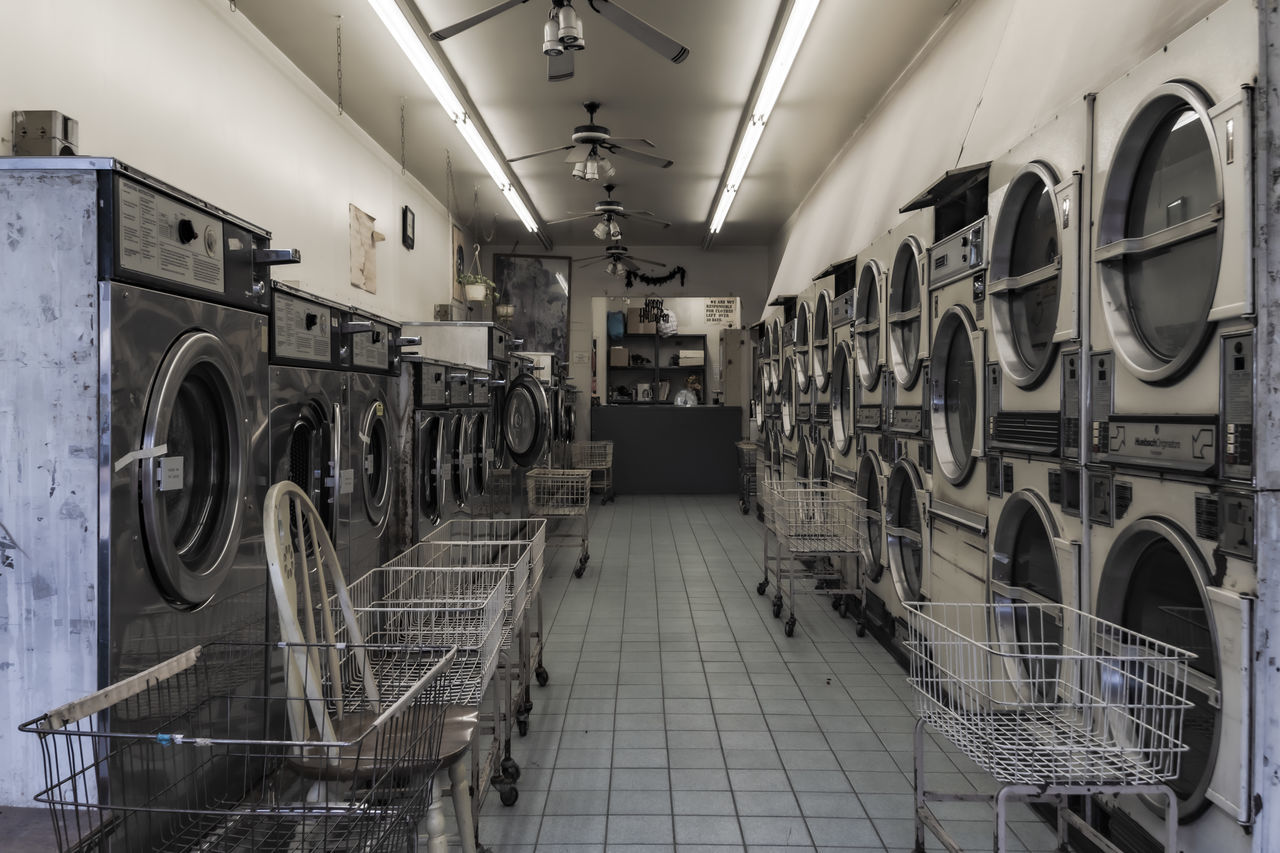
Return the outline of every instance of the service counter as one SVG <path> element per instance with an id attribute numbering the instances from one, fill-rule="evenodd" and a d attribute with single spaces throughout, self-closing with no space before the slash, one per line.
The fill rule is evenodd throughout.
<path id="1" fill-rule="evenodd" d="M 739 487 L 736 443 L 741 437 L 742 409 L 736 406 L 615 405 L 594 407 L 590 411 L 592 440 L 610 440 L 614 441 L 613 464 L 614 489 L 621 497 L 630 494 L 736 494 Z"/>

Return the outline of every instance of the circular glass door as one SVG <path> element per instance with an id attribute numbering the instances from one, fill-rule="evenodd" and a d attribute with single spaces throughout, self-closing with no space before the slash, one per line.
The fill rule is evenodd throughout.
<path id="1" fill-rule="evenodd" d="M 472 414 L 468 423 L 468 449 L 471 462 L 470 483 L 472 496 L 479 496 L 487 493 L 489 467 L 491 452 L 488 431 L 488 414 L 482 411 Z"/>
<path id="2" fill-rule="evenodd" d="M 813 315 L 811 351 L 811 368 L 813 380 L 818 391 L 827 392 L 830 382 L 830 355 L 832 335 L 830 324 L 830 293 L 826 290 L 820 290 L 816 297 Z"/>
<path id="3" fill-rule="evenodd" d="M 471 460 L 468 450 L 466 419 L 464 415 L 456 413 L 449 416 L 449 446 L 451 454 L 449 467 L 451 492 L 457 508 L 464 508 L 469 500 Z"/>
<path id="4" fill-rule="evenodd" d="M 1053 362 L 1059 303 L 1061 256 L 1060 226 L 1054 192 L 1058 179 L 1053 171 L 1041 163 L 1032 163 L 1025 168 L 1011 181 L 1001 206 L 993 240 L 991 278 L 1001 286 L 991 288 L 993 331 L 1001 364 L 1013 382 L 1020 387 L 1034 387 L 1046 376 Z"/>
<path id="5" fill-rule="evenodd" d="M 797 389 L 798 393 L 806 393 L 809 389 L 811 379 L 809 350 L 812 321 L 812 316 L 808 303 L 800 302 L 797 310 L 796 329 L 795 356 L 794 362 L 796 371 Z"/>
<path id="6" fill-rule="evenodd" d="M 802 481 L 810 479 L 811 475 L 811 458 L 809 441 L 807 437 L 802 436 L 797 446 L 796 459 L 796 479 Z"/>
<path id="7" fill-rule="evenodd" d="M 757 429 L 762 428 L 765 422 L 765 412 L 766 402 L 765 395 L 767 364 L 760 362 L 757 367 L 754 377 L 752 393 L 752 420 Z"/>
<path id="8" fill-rule="evenodd" d="M 1114 309 L 1103 313 L 1118 353 L 1136 375 L 1147 382 L 1168 381 L 1189 370 L 1210 334 L 1209 313 L 1216 293 L 1223 241 L 1223 194 L 1216 137 L 1209 116 L 1209 101 L 1200 90 L 1187 84 L 1171 83 L 1158 88 L 1137 111 L 1122 134 L 1103 192 L 1095 257 L 1099 262 L 1099 278 Z"/>
<path id="9" fill-rule="evenodd" d="M 977 419 L 978 395 L 981 389 L 978 381 L 970 335 L 977 330 L 968 310 L 955 305 L 942 316 L 932 347 L 932 368 L 930 372 L 931 424 L 934 436 L 933 446 L 943 474 L 950 483 L 959 485 L 966 481 L 975 466 L 973 454 L 979 437 Z"/>
<path id="10" fill-rule="evenodd" d="M 357 436 L 361 450 L 360 457 L 363 504 L 369 521 L 378 526 L 387 520 L 391 494 L 393 441 L 384 403 L 378 399 L 369 405 L 362 418 Z"/>
<path id="11" fill-rule="evenodd" d="M 880 298 L 878 290 L 881 276 L 880 265 L 874 261 L 868 261 L 862 268 L 857 285 L 853 334 L 859 380 L 863 388 L 869 391 L 874 390 L 879 381 L 881 361 L 880 354 Z"/>
<path id="12" fill-rule="evenodd" d="M 1009 606 L 996 609 L 996 629 L 999 641 L 1021 650 L 1022 655 L 1009 657 L 1008 662 L 1019 661 L 1010 676 L 1014 683 L 1028 682 L 1041 700 L 1056 698 L 1056 686 L 1050 691 L 1049 687 L 1058 677 L 1057 659 L 1048 656 L 1061 655 L 1064 627 L 1051 613 L 1033 605 L 1054 605 L 1063 603 L 1062 569 L 1059 565 L 1053 543 L 1059 532 L 1046 502 L 1034 492 L 1022 489 L 1009 497 L 1001 514 L 992 539 L 991 592 L 993 604 Z"/>
<path id="13" fill-rule="evenodd" d="M 921 364 L 920 349 L 923 321 L 922 283 L 925 279 L 923 272 L 926 254 L 920 242 L 915 237 L 908 237 L 898 247 L 891 271 L 887 309 L 888 313 L 889 339 L 892 368 L 899 387 L 903 389 L 912 388 L 919 374 Z"/>
<path id="14" fill-rule="evenodd" d="M 1205 560 L 1193 541 L 1177 526 L 1156 518 L 1145 518 L 1131 524 L 1119 535 L 1107 556 L 1097 592 L 1098 617 L 1196 654 L 1186 698 L 1194 706 L 1185 712 L 1182 736 L 1187 749 L 1181 756 L 1179 775 L 1170 783 L 1179 801 L 1179 816 L 1184 821 L 1194 818 L 1210 805 L 1206 795 L 1212 777 L 1222 725 L 1222 695 L 1213 617 L 1205 590 L 1209 575 Z"/>
<path id="15" fill-rule="evenodd" d="M 811 473 L 814 480 L 829 480 L 831 476 L 829 459 L 825 443 L 819 439 L 813 442 L 812 454 Z"/>
<path id="16" fill-rule="evenodd" d="M 787 356 L 782 370 L 780 390 L 780 406 L 782 429 L 785 437 L 788 441 L 794 438 L 796 429 L 795 387 L 796 380 L 793 356 Z"/>
<path id="17" fill-rule="evenodd" d="M 779 317 L 774 320 L 772 325 L 773 333 L 773 346 L 771 351 L 771 355 L 775 368 L 775 374 L 779 374 L 783 351 L 783 325 L 782 318 Z M 779 377 L 775 376 L 775 381 Z"/>
<path id="18" fill-rule="evenodd" d="M 164 454 L 144 456 L 140 466 L 140 495 L 144 533 L 153 576 L 165 597 L 176 607 L 187 609 L 202 606 L 214 596 L 233 565 L 240 543 L 244 501 L 249 489 L 249 438 L 246 432 L 243 381 L 235 359 L 220 338 L 206 332 L 189 332 L 176 341 L 164 358 L 149 396 L 141 444 L 143 453 L 166 447 Z"/>
<path id="19" fill-rule="evenodd" d="M 432 415 L 422 419 L 418 429 L 417 439 L 418 445 L 418 467 L 415 478 L 415 490 L 420 515 L 434 525 L 439 522 L 441 511 L 441 464 L 445 456 L 445 438 L 441 417 Z"/>
<path id="20" fill-rule="evenodd" d="M 836 348 L 833 363 L 830 392 L 831 396 L 831 441 L 834 448 L 841 456 L 847 456 L 851 448 L 855 427 L 855 411 L 853 373 L 853 364 L 854 358 L 850 344 L 842 341 Z"/>
<path id="21" fill-rule="evenodd" d="M 512 381 L 507 390 L 503 414 L 503 428 L 504 440 L 513 461 L 521 467 L 528 467 L 536 463 L 542 453 L 549 434 L 549 407 L 546 394 L 540 382 L 528 374 L 521 374 Z"/>
<path id="22" fill-rule="evenodd" d="M 859 465 L 856 486 L 856 493 L 864 503 L 864 513 L 860 532 L 864 539 L 863 553 L 868 582 L 877 583 L 883 575 L 884 568 L 883 557 L 883 511 L 880 478 L 880 468 L 875 453 L 867 452 L 863 456 Z"/>
<path id="23" fill-rule="evenodd" d="M 324 404 L 315 399 L 302 406 L 295 419 L 288 436 L 288 467 L 287 478 L 302 489 L 320 513 L 328 533 L 334 536 L 334 506 L 331 468 L 334 457 L 331 418 Z"/>
<path id="24" fill-rule="evenodd" d="M 771 436 L 771 444 L 770 461 L 772 472 L 772 476 L 775 481 L 779 481 L 782 476 L 783 454 L 783 446 L 780 427 L 775 427 Z"/>
<path id="25" fill-rule="evenodd" d="M 890 567 L 900 599 L 904 602 L 921 601 L 923 590 L 923 519 L 921 481 L 914 465 L 906 461 L 899 461 L 891 474 L 886 493 L 886 524 Z"/>

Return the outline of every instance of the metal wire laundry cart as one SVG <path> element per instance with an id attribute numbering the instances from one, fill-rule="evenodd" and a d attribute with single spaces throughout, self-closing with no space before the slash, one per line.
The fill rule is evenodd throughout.
<path id="1" fill-rule="evenodd" d="M 592 473 L 591 488 L 601 491 L 601 504 L 607 504 L 614 499 L 612 470 L 613 460 L 613 441 L 585 441 L 573 442 L 570 446 L 570 463 L 573 468 L 582 469 L 590 469 Z"/>
<path id="2" fill-rule="evenodd" d="M 753 441 L 738 441 L 736 445 L 739 469 L 739 506 L 743 515 L 747 515 L 755 501 L 757 486 L 757 444 Z"/>
<path id="3" fill-rule="evenodd" d="M 1103 850 L 1120 851 L 1066 807 L 1068 795 L 1143 794 L 1166 798 L 1166 851 L 1176 851 L 1177 807 L 1169 781 L 1177 776 L 1183 751 L 1182 728 L 1186 709 L 1190 653 L 1063 605 L 1011 603 L 977 604 L 918 602 L 907 605 L 908 646 L 919 717 L 915 730 L 915 851 L 923 851 L 926 827 L 953 853 L 960 850 L 928 806 L 929 802 L 984 801 L 995 805 L 994 851 L 1005 851 L 1008 801 L 1043 801 L 1056 805 L 1058 840 L 1064 850 L 1069 824 Z M 933 792 L 925 787 L 924 728 L 928 724 L 1002 784 L 996 794 Z"/>
<path id="4" fill-rule="evenodd" d="M 451 650 L 416 650 L 416 678 L 372 689 L 359 678 L 366 658 L 380 651 L 371 646 L 303 646 L 280 644 L 245 646 L 213 644 L 193 648 L 136 675 L 24 723 L 19 730 L 38 736 L 43 753 L 46 785 L 35 798 L 50 807 L 59 851 L 291 851 L 362 851 L 410 849 L 431 800 L 431 780 L 439 765 Z M 264 673 L 273 674 L 273 689 L 271 697 L 263 691 Z"/>
<path id="5" fill-rule="evenodd" d="M 773 479 L 768 485 L 765 507 L 764 556 L 764 577 L 757 587 L 757 593 L 764 596 L 771 582 L 775 585 L 773 616 L 780 618 L 785 606 L 788 616 L 784 624 L 784 634 L 793 636 L 797 622 L 795 604 L 795 580 L 812 580 L 828 591 L 844 592 L 843 557 L 856 551 L 861 543 L 861 525 L 855 522 L 863 515 L 863 500 L 849 489 L 827 480 L 791 480 Z M 771 546 L 771 539 L 777 543 L 776 553 Z"/>
<path id="6" fill-rule="evenodd" d="M 536 468 L 528 471 L 525 476 L 528 502 L 530 514 L 547 520 L 577 516 L 580 520 L 580 548 L 578 562 L 574 572 L 574 577 L 581 577 L 589 559 L 588 537 L 589 533 L 588 511 L 590 502 L 592 471 L 588 469 L 560 469 Z M 570 539 L 575 536 L 571 532 L 554 535 Z"/>

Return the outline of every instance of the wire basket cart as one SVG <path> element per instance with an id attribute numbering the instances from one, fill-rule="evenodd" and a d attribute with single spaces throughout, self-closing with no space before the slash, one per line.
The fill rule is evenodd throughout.
<path id="1" fill-rule="evenodd" d="M 367 646 L 316 646 L 279 644 L 245 646 L 213 644 L 191 648 L 149 669 L 22 724 L 20 731 L 38 736 L 44 758 L 45 786 L 35 797 L 50 808 L 59 851 L 305 851 L 409 849 L 431 801 L 432 778 L 439 765 L 451 649 L 415 650 L 418 676 L 392 689 L 370 689 L 360 678 L 365 658 L 376 650 Z M 271 692 L 264 691 L 264 673 L 271 674 Z"/>
<path id="2" fill-rule="evenodd" d="M 1075 827 L 1102 850 L 1119 850 L 1067 807 L 1068 795 L 1141 794 L 1166 798 L 1166 851 L 1176 851 L 1177 807 L 1169 781 L 1177 776 L 1183 751 L 1182 728 L 1188 701 L 1188 677 L 1193 654 L 1063 605 L 1022 603 L 970 604 L 918 602 L 907 605 L 907 646 L 911 659 L 910 682 L 916 690 L 918 720 L 914 735 L 915 850 L 923 852 L 926 827 L 950 851 L 960 850 L 928 806 L 929 802 L 986 801 L 995 806 L 994 851 L 1005 852 L 1007 802 L 1036 801 L 1056 804 L 1058 841 L 1065 846 L 1068 826 Z M 924 728 L 928 724 L 1002 784 L 995 794 L 934 792 L 925 787 Z"/>
<path id="3" fill-rule="evenodd" d="M 592 474 L 591 488 L 601 492 L 601 504 L 607 504 L 614 499 L 612 470 L 613 462 L 613 441 L 579 441 L 571 443 L 569 457 L 570 467 L 578 469 L 590 469 Z"/>
<path id="4" fill-rule="evenodd" d="M 742 514 L 747 515 L 755 501 L 757 485 L 757 444 L 753 441 L 738 441 L 736 445 L 739 469 L 739 506 Z"/>
<path id="5" fill-rule="evenodd" d="M 581 577 L 589 560 L 589 530 L 588 511 L 590 503 L 592 470 L 588 469 L 560 469 L 536 468 L 528 471 L 525 476 L 529 511 L 532 516 L 546 519 L 578 517 L 579 521 L 579 557 L 573 573 L 575 577 Z M 576 536 L 571 532 L 554 534 L 561 538 L 572 539 Z"/>
<path id="6" fill-rule="evenodd" d="M 765 501 L 764 560 L 764 577 L 757 587 L 757 594 L 764 596 L 772 582 L 774 586 L 773 616 L 780 619 L 785 608 L 788 614 L 783 627 L 787 637 L 793 636 L 797 622 L 795 603 L 795 580 L 811 580 L 828 593 L 845 598 L 844 557 L 856 551 L 861 545 L 861 525 L 856 522 L 864 515 L 862 499 L 848 488 L 828 480 L 791 480 L 773 479 L 768 485 Z"/>
<path id="7" fill-rule="evenodd" d="M 766 503 L 771 490 L 771 486 L 776 477 L 775 472 L 768 458 L 767 445 L 760 444 L 756 456 L 756 509 L 757 519 L 763 523 L 766 519 Z"/>
<path id="8" fill-rule="evenodd" d="M 513 476 L 510 468 L 491 468 L 488 472 L 487 482 L 483 493 L 475 496 L 472 500 L 472 510 L 477 517 L 491 518 L 497 516 L 510 516 L 512 512 Z"/>

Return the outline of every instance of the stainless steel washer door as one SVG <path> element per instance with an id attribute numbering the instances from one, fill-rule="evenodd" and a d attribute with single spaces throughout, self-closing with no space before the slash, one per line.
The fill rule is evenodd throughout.
<path id="1" fill-rule="evenodd" d="M 924 595 L 924 557 L 927 552 L 924 542 L 924 521 L 928 516 L 925 495 L 918 472 L 911 462 L 900 460 L 892 470 L 886 490 L 885 519 L 890 568 L 900 599 L 904 602 L 919 601 Z"/>
<path id="2" fill-rule="evenodd" d="M 392 450 L 394 443 L 384 401 L 378 400 L 370 403 L 362 416 L 357 437 L 361 450 L 358 475 L 361 477 L 364 509 L 370 522 L 376 526 L 381 526 L 387 520 L 390 503 L 392 478 Z"/>
<path id="3" fill-rule="evenodd" d="M 523 374 L 514 380 L 508 388 L 503 413 L 503 439 L 514 462 L 520 467 L 528 467 L 536 463 L 542 453 L 550 432 L 548 399 L 545 390 L 538 380 L 527 374 Z"/>
<path id="4" fill-rule="evenodd" d="M 239 548 L 245 498 L 249 485 L 249 439 L 245 429 L 246 401 L 235 359 L 220 338 L 205 332 L 190 332 L 179 338 L 165 357 L 149 396 L 143 436 L 140 493 L 144 536 L 153 576 L 166 598 L 178 608 L 196 608 L 208 602 L 223 583 Z"/>
<path id="5" fill-rule="evenodd" d="M 416 436 L 418 465 L 415 474 L 415 499 L 420 517 L 433 524 L 440 522 L 442 501 L 442 478 L 441 465 L 446 456 L 443 418 L 432 415 L 421 419 Z"/>
<path id="6" fill-rule="evenodd" d="M 458 412 L 449 417 L 449 431 L 448 444 L 451 455 L 449 468 L 450 474 L 450 487 L 456 509 L 465 508 L 470 496 L 470 455 L 467 449 L 466 417 Z"/>
<path id="7" fill-rule="evenodd" d="M 845 340 L 837 346 L 833 363 L 830 393 L 831 397 L 831 442 L 834 449 L 842 456 L 847 457 L 852 447 L 855 428 L 856 404 L 854 398 L 854 357 L 851 344 Z"/>
<path id="8" fill-rule="evenodd" d="M 475 497 L 486 495 L 488 488 L 488 476 L 492 453 L 489 441 L 488 424 L 489 420 L 487 412 L 480 411 L 471 415 L 467 425 L 467 449 L 470 461 L 470 469 L 469 482 L 471 495 Z"/>

